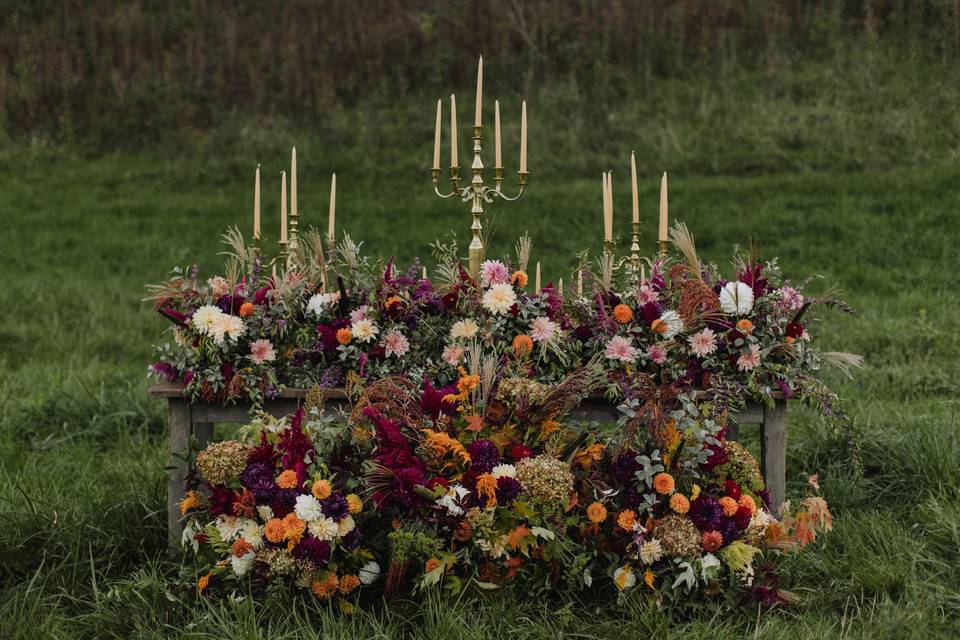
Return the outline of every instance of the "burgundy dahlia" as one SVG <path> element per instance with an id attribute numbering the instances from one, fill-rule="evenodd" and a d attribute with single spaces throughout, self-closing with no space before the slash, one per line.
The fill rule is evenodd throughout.
<path id="1" fill-rule="evenodd" d="M 506 476 L 502 476 L 497 479 L 497 487 L 495 492 L 498 505 L 502 507 L 509 505 L 519 494 L 522 488 L 520 482 L 514 478 Z"/>
<path id="2" fill-rule="evenodd" d="M 712 497 L 704 495 L 700 495 L 697 499 L 691 502 L 688 514 L 689 517 L 696 527 L 702 532 L 713 531 L 717 530 L 723 532 L 725 541 L 729 538 L 723 530 L 723 526 L 726 520 L 723 509 L 718 500 Z"/>
<path id="3" fill-rule="evenodd" d="M 331 545 L 326 541 L 320 540 L 311 536 L 307 536 L 296 546 L 293 552 L 294 557 L 299 560 L 308 560 L 316 565 L 323 566 L 329 563 L 331 556 Z"/>
<path id="4" fill-rule="evenodd" d="M 532 449 L 528 446 L 524 444 L 516 444 L 511 449 L 511 455 L 514 462 L 527 458 L 532 457 L 533 453 Z"/>
<path id="5" fill-rule="evenodd" d="M 471 469 L 481 473 L 489 473 L 494 467 L 500 463 L 500 457 L 499 452 L 495 444 L 491 441 L 487 439 L 480 439 L 470 443 L 466 447 L 471 459 Z"/>
<path id="6" fill-rule="evenodd" d="M 338 492 L 334 492 L 327 498 L 320 501 L 321 509 L 325 516 L 334 520 L 339 521 L 349 513 L 347 502 L 342 494 Z"/>
<path id="7" fill-rule="evenodd" d="M 354 527 L 351 531 L 342 537 L 340 543 L 341 547 L 348 551 L 353 551 L 360 547 L 362 539 L 362 535 L 359 527 Z"/>

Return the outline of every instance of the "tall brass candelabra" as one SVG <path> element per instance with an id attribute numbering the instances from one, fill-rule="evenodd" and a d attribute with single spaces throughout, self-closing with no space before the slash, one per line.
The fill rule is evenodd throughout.
<path id="1" fill-rule="evenodd" d="M 529 172 L 524 170 L 519 171 L 519 191 L 514 195 L 508 195 L 503 190 L 504 170 L 503 166 L 494 166 L 493 186 L 484 183 L 484 165 L 481 157 L 483 137 L 483 125 L 474 125 L 473 130 L 473 160 L 471 166 L 472 178 L 469 184 L 462 186 L 458 166 L 451 164 L 450 169 L 450 179 L 453 188 L 448 194 L 440 191 L 440 183 L 441 170 L 436 164 L 432 169 L 432 177 L 435 193 L 443 199 L 457 197 L 470 204 L 472 219 L 471 229 L 472 237 L 469 246 L 469 269 L 472 277 L 477 277 L 485 257 L 482 218 L 484 211 L 484 204 L 490 204 L 497 198 L 507 201 L 517 200 L 523 193 L 527 183 Z"/>

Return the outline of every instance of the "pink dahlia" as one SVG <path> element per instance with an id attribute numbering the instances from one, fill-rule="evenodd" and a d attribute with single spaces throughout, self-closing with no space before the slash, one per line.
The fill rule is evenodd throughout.
<path id="1" fill-rule="evenodd" d="M 442 353 L 442 358 L 449 366 L 457 366 L 464 354 L 465 350 L 463 347 L 455 345 L 447 345 Z"/>
<path id="2" fill-rule="evenodd" d="M 481 268 L 481 275 L 482 285 L 488 287 L 497 284 L 510 284 L 511 280 L 510 274 L 506 266 L 501 262 L 497 260 L 487 260 L 482 263 Z"/>
<path id="3" fill-rule="evenodd" d="M 276 353 L 274 347 L 270 341 L 265 339 L 258 339 L 250 345 L 251 352 L 250 356 L 254 363 L 259 364 L 274 361 L 276 357 Z"/>
<path id="4" fill-rule="evenodd" d="M 666 350 L 662 347 L 658 345 L 652 345 L 648 348 L 647 353 L 648 357 L 656 364 L 663 364 L 666 360 Z"/>
<path id="5" fill-rule="evenodd" d="M 633 347 L 630 339 L 619 336 L 615 336 L 606 344 L 605 355 L 608 358 L 625 362 L 634 362 L 637 356 L 637 349 Z"/>
<path id="6" fill-rule="evenodd" d="M 548 342 L 554 338 L 557 328 L 557 324 L 544 316 L 542 316 L 534 319 L 531 323 L 531 328 L 530 335 L 534 342 Z"/>
<path id="7" fill-rule="evenodd" d="M 737 364 L 739 370 L 744 371 L 750 371 L 757 367 L 760 363 L 760 348 L 756 345 L 751 345 L 748 354 L 741 355 L 738 359 Z"/>
<path id="8" fill-rule="evenodd" d="M 781 299 L 781 304 L 782 308 L 792 311 L 797 311 L 804 305 L 804 297 L 799 291 L 792 287 L 788 286 L 784 286 L 779 291 Z"/>
<path id="9" fill-rule="evenodd" d="M 409 341 L 398 329 L 394 329 L 387 332 L 384 337 L 385 354 L 388 358 L 392 355 L 400 357 L 406 354 L 409 350 Z"/>
<path id="10" fill-rule="evenodd" d="M 635 295 L 635 297 L 639 305 L 644 305 L 658 300 L 658 292 L 652 288 L 648 281 L 645 281 L 639 288 Z"/>
<path id="11" fill-rule="evenodd" d="M 716 335 L 710 328 L 706 328 L 688 337 L 688 341 L 694 354 L 700 357 L 704 357 L 712 353 L 717 350 Z"/>

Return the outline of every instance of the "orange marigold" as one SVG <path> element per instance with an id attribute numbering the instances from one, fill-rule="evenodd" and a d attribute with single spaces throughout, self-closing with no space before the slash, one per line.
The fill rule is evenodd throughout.
<path id="1" fill-rule="evenodd" d="M 402 299 L 397 296 L 391 296 L 385 301 L 384 305 L 385 309 L 389 309 L 394 306 L 398 304 L 402 303 Z"/>
<path id="2" fill-rule="evenodd" d="M 670 497 L 670 506 L 673 511 L 679 514 L 685 514 L 689 511 L 690 503 L 688 499 L 681 493 L 676 493 Z"/>
<path id="3" fill-rule="evenodd" d="M 429 558 L 426 562 L 424 567 L 424 571 L 428 573 L 439 567 L 441 563 L 439 559 L 435 558 Z"/>
<path id="4" fill-rule="evenodd" d="M 736 326 L 739 331 L 743 333 L 750 333 L 753 329 L 754 325 L 750 320 L 746 319 L 741 319 L 737 322 Z"/>
<path id="5" fill-rule="evenodd" d="M 347 574 L 339 578 L 339 593 L 346 594 L 350 593 L 360 586 L 361 582 L 357 575 Z"/>
<path id="6" fill-rule="evenodd" d="M 674 478 L 669 473 L 661 472 L 656 475 L 653 480 L 653 487 L 656 492 L 665 495 L 672 493 L 675 486 Z"/>
<path id="7" fill-rule="evenodd" d="M 348 506 L 348 510 L 350 514 L 355 515 L 361 513 L 363 510 L 363 502 L 361 498 L 356 494 L 348 494 L 346 497 L 346 501 Z"/>
<path id="8" fill-rule="evenodd" d="M 339 344 L 346 345 L 350 343 L 352 339 L 352 331 L 348 328 L 345 327 L 338 330 L 336 334 L 336 338 Z"/>
<path id="9" fill-rule="evenodd" d="M 658 318 L 652 322 L 650 327 L 653 332 L 659 334 L 663 334 L 667 332 L 668 327 L 666 323 L 662 319 Z"/>
<path id="10" fill-rule="evenodd" d="M 336 593 L 339 583 L 336 573 L 330 573 L 322 580 L 314 580 L 311 584 L 311 590 L 316 597 L 321 598 L 326 598 Z"/>
<path id="11" fill-rule="evenodd" d="M 332 493 L 332 488 L 328 480 L 324 479 L 319 479 L 312 483 L 311 492 L 314 497 L 319 500 L 323 500 L 329 497 Z"/>
<path id="12" fill-rule="evenodd" d="M 299 483 L 296 472 L 292 470 L 284 470 L 279 476 L 277 480 L 278 486 L 284 489 L 290 489 L 297 488 Z"/>
<path id="13" fill-rule="evenodd" d="M 588 506 L 587 511 L 588 520 L 595 524 L 599 524 L 605 521 L 608 515 L 606 507 L 601 502 L 594 502 Z"/>
<path id="14" fill-rule="evenodd" d="M 202 594 L 204 590 L 208 587 L 212 574 L 208 573 L 200 577 L 197 583 L 197 590 L 199 594 Z"/>
<path id="15" fill-rule="evenodd" d="M 725 496 L 719 499 L 719 504 L 723 509 L 724 513 L 727 517 L 731 517 L 735 515 L 739 506 L 736 500 L 728 496 Z"/>
<path id="16" fill-rule="evenodd" d="M 751 496 L 746 494 L 742 494 L 738 502 L 738 506 L 747 507 L 750 511 L 751 515 L 755 513 L 757 508 L 756 504 L 754 500 Z"/>
<path id="17" fill-rule="evenodd" d="M 188 512 L 202 506 L 203 500 L 201 495 L 196 490 L 189 490 L 184 498 L 180 501 L 179 506 L 182 515 L 184 515 Z"/>
<path id="18" fill-rule="evenodd" d="M 266 523 L 264 530 L 264 534 L 268 541 L 275 544 L 282 542 L 285 536 L 284 527 L 280 519 L 276 518 L 273 518 Z"/>
<path id="19" fill-rule="evenodd" d="M 457 384 L 457 388 L 461 395 L 461 396 L 465 398 L 467 394 L 478 386 L 480 381 L 480 374 L 467 374 L 462 369 L 461 376 L 458 380 Z"/>
<path id="20" fill-rule="evenodd" d="M 613 312 L 614 319 L 620 324 L 625 324 L 631 321 L 633 317 L 633 311 L 627 304 L 619 304 L 614 307 Z"/>
<path id="21" fill-rule="evenodd" d="M 476 490 L 478 495 L 482 497 L 487 496 L 487 507 L 491 507 L 496 505 L 496 497 L 495 493 L 497 486 L 497 480 L 491 473 L 484 473 L 479 476 L 476 481 Z"/>
<path id="22" fill-rule="evenodd" d="M 511 283 L 522 289 L 526 287 L 528 283 L 528 276 L 525 271 L 520 270 L 516 270 L 511 277 Z"/>
<path id="23" fill-rule="evenodd" d="M 514 337 L 512 344 L 514 353 L 517 358 L 521 358 L 525 357 L 531 353 L 533 348 L 533 341 L 531 337 L 525 334 L 521 334 Z"/>
<path id="24" fill-rule="evenodd" d="M 253 550 L 253 546 L 243 538 L 237 538 L 231 546 L 232 556 L 241 557 Z"/>
<path id="25" fill-rule="evenodd" d="M 284 533 L 284 537 L 288 542 L 288 549 L 292 551 L 295 546 L 299 543 L 306 529 L 306 523 L 295 515 L 294 511 L 285 516 L 281 521 Z"/>
<path id="26" fill-rule="evenodd" d="M 250 302 L 245 302 L 240 306 L 239 313 L 240 317 L 247 317 L 253 314 L 255 310 L 254 304 Z"/>
<path id="27" fill-rule="evenodd" d="M 630 509 L 623 509 L 618 516 L 617 521 L 618 526 L 626 531 L 632 531 L 636 523 L 636 513 Z"/>

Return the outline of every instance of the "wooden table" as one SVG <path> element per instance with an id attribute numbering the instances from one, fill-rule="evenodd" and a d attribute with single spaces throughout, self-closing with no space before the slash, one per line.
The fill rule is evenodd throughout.
<path id="1" fill-rule="evenodd" d="M 150 397 L 167 399 L 169 416 L 168 536 L 171 547 L 179 547 L 182 530 L 179 503 L 184 496 L 186 477 L 190 467 L 189 446 L 191 435 L 195 436 L 201 450 L 211 438 L 214 423 L 243 423 L 249 419 L 250 404 L 225 405 L 208 403 L 192 403 L 183 397 L 180 384 L 164 382 L 151 386 L 148 391 Z M 730 425 L 728 438 L 738 440 L 740 424 L 760 424 L 761 446 L 761 467 L 770 493 L 771 507 L 775 512 L 784 500 L 786 467 L 786 400 L 776 396 L 773 408 L 750 401 L 744 410 L 737 414 L 735 423 Z M 611 421 L 618 417 L 616 406 L 603 398 L 589 398 L 570 414 L 572 418 L 580 420 Z M 294 413 L 307 394 L 308 389 L 286 389 L 281 392 L 280 397 L 266 403 L 264 407 L 270 414 L 278 417 Z M 348 402 L 343 390 L 328 392 L 328 404 L 342 406 Z"/>

